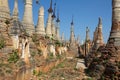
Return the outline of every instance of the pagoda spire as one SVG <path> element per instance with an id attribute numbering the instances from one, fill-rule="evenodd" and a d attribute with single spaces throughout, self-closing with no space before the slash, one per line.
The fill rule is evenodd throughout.
<path id="1" fill-rule="evenodd" d="M 52 18 L 56 18 L 56 13 L 55 15 L 56 9 L 56 3 L 54 3 L 54 8 Z"/>
<path id="2" fill-rule="evenodd" d="M 71 46 L 75 44 L 75 38 L 74 29 L 73 16 L 72 17 L 71 27 L 70 38 L 70 44 Z"/>
<path id="3" fill-rule="evenodd" d="M 13 13 L 13 18 L 14 20 L 18 20 L 18 14 L 19 16 L 18 12 L 19 14 L 18 9 L 18 0 L 15 0 Z"/>
<path id="4" fill-rule="evenodd" d="M 89 41 L 90 39 L 89 35 L 89 31 L 90 31 L 88 27 L 86 27 L 86 41 Z"/>
<path id="5" fill-rule="evenodd" d="M 94 34 L 94 40 L 93 38 L 94 44 L 94 49 L 96 49 L 96 51 L 99 47 L 104 45 L 103 37 L 102 30 L 102 20 L 99 16 L 98 26 L 97 26 L 95 31 Z"/>
<path id="6" fill-rule="evenodd" d="M 74 25 L 73 19 L 73 15 L 72 17 L 72 20 L 71 25 Z"/>
<path id="7" fill-rule="evenodd" d="M 57 23 L 60 22 L 59 15 L 59 11 L 58 9 L 57 16 L 57 20 L 56 21 Z"/>
<path id="8" fill-rule="evenodd" d="M 75 33 L 74 32 L 74 26 L 73 15 L 72 17 L 71 28 L 71 32 Z"/>
<path id="9" fill-rule="evenodd" d="M 51 0 L 50 4 L 50 8 L 48 10 L 49 13 L 52 13 L 53 12 L 52 5 L 52 0 Z"/>
<path id="10" fill-rule="evenodd" d="M 49 9 L 48 10 L 48 17 L 46 27 L 46 32 L 47 36 L 51 37 L 52 35 L 52 11 L 53 13 L 52 4 L 52 0 L 51 0 Z"/>
<path id="11" fill-rule="evenodd" d="M 101 17 L 99 17 L 99 21 L 98 25 L 102 25 L 102 21 Z"/>
<path id="12" fill-rule="evenodd" d="M 53 37 L 56 38 L 56 29 L 55 22 L 56 14 L 55 16 L 56 7 L 56 3 L 54 3 L 54 9 L 52 17 L 52 21 L 51 28 L 52 29 L 51 32 Z"/>
<path id="13" fill-rule="evenodd" d="M 56 27 L 56 36 L 59 41 L 60 39 L 60 24 L 59 13 L 59 9 L 57 13 L 57 14 Z"/>

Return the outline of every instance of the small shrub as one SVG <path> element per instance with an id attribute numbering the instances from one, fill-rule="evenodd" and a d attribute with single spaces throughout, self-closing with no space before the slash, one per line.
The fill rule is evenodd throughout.
<path id="1" fill-rule="evenodd" d="M 33 75 L 37 75 L 37 71 L 35 70 L 33 70 Z"/>
<path id="2" fill-rule="evenodd" d="M 41 76 L 43 74 L 40 70 L 37 74 L 37 76 Z"/>
<path id="3" fill-rule="evenodd" d="M 45 35 L 45 39 L 49 39 L 49 36 Z"/>
<path id="4" fill-rule="evenodd" d="M 57 65 L 57 68 L 64 68 L 65 66 L 65 64 L 63 63 L 61 63 Z"/>
<path id="5" fill-rule="evenodd" d="M 34 52 L 32 52 L 31 55 L 33 57 L 37 54 Z"/>
<path id="6" fill-rule="evenodd" d="M 16 63 L 19 59 L 18 53 L 17 50 L 14 50 L 13 52 L 8 59 L 8 62 L 10 63 L 14 62 L 12 63 Z"/>
<path id="7" fill-rule="evenodd" d="M 42 50 L 38 49 L 38 53 L 37 53 L 40 57 L 42 54 Z"/>
<path id="8" fill-rule="evenodd" d="M 75 66 L 74 70 L 77 71 L 78 70 Z"/>
<path id="9" fill-rule="evenodd" d="M 62 46 L 62 43 L 61 42 L 57 40 L 55 43 L 56 46 Z"/>
<path id="10" fill-rule="evenodd" d="M 49 59 L 53 59 L 54 58 L 53 53 L 50 53 L 49 55 Z"/>
<path id="11" fill-rule="evenodd" d="M 7 25 L 11 23 L 9 22 L 11 21 L 7 20 L 5 22 Z"/>
<path id="12" fill-rule="evenodd" d="M 0 41 L 0 49 L 4 48 L 5 46 L 5 42 L 4 38 L 1 38 Z"/>
<path id="13" fill-rule="evenodd" d="M 36 34 L 32 36 L 32 41 L 35 42 L 37 41 L 37 35 Z"/>

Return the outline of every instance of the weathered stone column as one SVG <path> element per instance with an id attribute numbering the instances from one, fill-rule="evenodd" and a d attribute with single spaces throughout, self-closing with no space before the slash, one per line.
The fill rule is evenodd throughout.
<path id="1" fill-rule="evenodd" d="M 26 30 L 26 34 L 27 32 L 29 35 L 33 35 L 31 34 L 34 33 L 35 29 L 34 30 L 34 25 L 32 11 L 32 0 L 25 0 L 25 7 L 24 12 L 23 21 L 22 21 L 24 26 Z"/>
<path id="2" fill-rule="evenodd" d="M 120 0 L 112 0 L 112 25 L 110 35 L 108 42 L 108 44 L 112 44 L 116 46 L 120 46 Z"/>
<path id="3" fill-rule="evenodd" d="M 39 11 L 38 24 L 37 22 L 36 33 L 38 34 L 45 35 L 45 31 L 44 22 L 44 8 L 45 7 L 41 6 Z"/>

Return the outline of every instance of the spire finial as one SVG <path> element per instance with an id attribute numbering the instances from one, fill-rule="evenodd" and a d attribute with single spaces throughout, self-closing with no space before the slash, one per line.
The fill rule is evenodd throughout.
<path id="1" fill-rule="evenodd" d="M 59 9 L 57 12 L 57 18 L 56 22 L 60 22 L 59 15 Z"/>
<path id="2" fill-rule="evenodd" d="M 72 20 L 71 25 L 74 25 L 73 18 L 73 14 L 72 16 Z"/>
<path id="3" fill-rule="evenodd" d="M 86 27 L 86 41 L 89 41 L 90 40 L 89 35 L 89 31 L 90 31 L 88 27 Z"/>
<path id="4" fill-rule="evenodd" d="M 99 18 L 99 22 L 98 25 L 102 24 L 102 20 L 100 16 Z"/>
<path id="5" fill-rule="evenodd" d="M 54 3 L 54 9 L 53 13 L 52 18 L 56 18 L 55 11 L 56 13 L 56 3 Z"/>
<path id="6" fill-rule="evenodd" d="M 50 8 L 48 10 L 49 13 L 52 13 L 53 12 L 52 5 L 52 0 L 51 0 L 50 4 Z"/>

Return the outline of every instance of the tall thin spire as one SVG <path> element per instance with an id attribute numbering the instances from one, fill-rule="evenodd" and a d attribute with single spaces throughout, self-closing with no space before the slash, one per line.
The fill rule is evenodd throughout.
<path id="1" fill-rule="evenodd" d="M 56 3 L 54 3 L 54 9 L 53 13 L 52 18 L 56 18 L 56 13 L 55 15 L 56 9 Z"/>
<path id="2" fill-rule="evenodd" d="M 97 39 L 101 47 L 102 44 L 103 46 L 104 41 L 103 40 L 102 27 L 102 20 L 103 19 L 99 18 L 98 27 Z"/>
<path id="3" fill-rule="evenodd" d="M 93 44 L 94 42 L 94 49 L 96 49 L 96 51 L 99 47 L 104 45 L 103 37 L 102 30 L 102 20 L 103 19 L 99 18 L 98 25 L 96 28 L 95 32 L 94 33 L 94 37 L 93 42 L 94 40 Z"/>
<path id="4" fill-rule="evenodd" d="M 56 7 L 56 3 L 54 3 L 54 9 L 52 17 L 51 30 L 52 28 L 51 32 L 53 37 L 56 38 L 56 29 L 55 22 L 56 14 L 55 16 Z"/>
<path id="5" fill-rule="evenodd" d="M 53 12 L 52 5 L 52 0 L 51 0 L 50 4 L 50 8 L 48 10 L 49 13 L 52 13 Z"/>
<path id="6" fill-rule="evenodd" d="M 72 20 L 71 25 L 74 25 L 73 19 L 73 15 L 72 17 Z"/>
<path id="7" fill-rule="evenodd" d="M 72 17 L 71 27 L 70 38 L 70 44 L 71 46 L 75 44 L 75 38 L 74 29 L 73 16 Z"/>
<path id="8" fill-rule="evenodd" d="M 86 41 L 89 41 L 90 39 L 89 35 L 89 31 L 90 31 L 88 27 L 86 27 Z"/>
<path id="9" fill-rule="evenodd" d="M 74 32 L 74 26 L 73 15 L 72 17 L 71 28 L 71 32 L 75 33 Z"/>
<path id="10" fill-rule="evenodd" d="M 18 20 L 18 0 L 15 0 L 13 13 L 13 19 Z"/>
<path id="11" fill-rule="evenodd" d="M 60 23 L 59 14 L 59 10 L 58 9 L 57 14 L 56 27 L 56 36 L 59 41 L 60 39 Z"/>
<path id="12" fill-rule="evenodd" d="M 59 9 L 57 13 L 57 18 L 56 22 L 60 22 L 59 15 Z"/>
<path id="13" fill-rule="evenodd" d="M 52 30 L 51 32 L 52 28 L 52 11 L 53 13 L 52 4 L 52 0 L 51 0 L 50 4 L 50 8 L 48 10 L 48 17 L 46 27 L 46 33 L 50 38 L 52 35 Z"/>
<path id="14" fill-rule="evenodd" d="M 102 25 L 102 21 L 101 17 L 99 17 L 99 21 L 98 25 Z"/>

